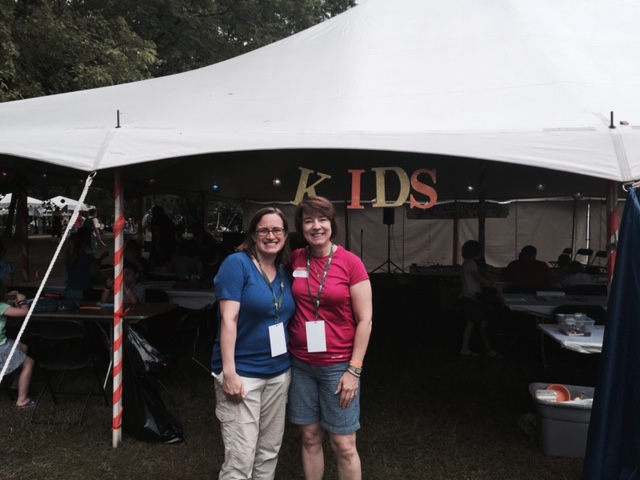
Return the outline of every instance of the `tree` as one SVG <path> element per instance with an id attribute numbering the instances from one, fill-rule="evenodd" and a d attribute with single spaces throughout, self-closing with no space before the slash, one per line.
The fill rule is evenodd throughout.
<path id="1" fill-rule="evenodd" d="M 0 41 L 3 47 L 0 51 L 0 101 L 39 96 L 117 84 L 183 72 L 222 61 L 276 41 L 329 18 L 355 5 L 354 0 L 0 0 Z"/>
<path id="2" fill-rule="evenodd" d="M 23 1 L 8 2 L 3 0 L 4 6 L 0 19 L 0 36 L 9 48 L 0 55 L 0 100 L 11 100 L 72 91 L 117 84 L 151 78 L 150 68 L 158 62 L 154 44 L 137 36 L 123 19 L 118 17 L 106 19 L 101 16 L 78 10 L 73 2 Z"/>
<path id="3" fill-rule="evenodd" d="M 342 12 L 355 5 L 354 0 L 157 0 L 124 1 L 120 0 L 88 0 L 82 4 L 91 11 L 98 12 L 106 18 L 121 17 L 126 19 L 131 29 L 143 39 L 154 42 L 161 61 L 153 68 L 154 76 L 161 76 L 186 71 L 205 66 L 233 57 L 284 38 Z"/>

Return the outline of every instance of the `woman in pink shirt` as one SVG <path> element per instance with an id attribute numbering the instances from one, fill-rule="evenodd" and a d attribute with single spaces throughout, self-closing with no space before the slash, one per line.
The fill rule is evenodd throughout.
<path id="1" fill-rule="evenodd" d="M 368 274 L 361 260 L 355 255 L 332 242 L 336 234 L 335 209 L 327 199 L 320 197 L 307 197 L 298 205 L 295 215 L 295 224 L 298 235 L 302 235 L 308 246 L 294 251 L 292 255 L 293 295 L 296 302 L 296 312 L 290 324 L 290 352 L 292 356 L 292 382 L 289 395 L 289 417 L 292 423 L 299 425 L 302 436 L 302 459 L 306 479 L 322 479 L 324 470 L 323 436 L 325 431 L 329 432 L 330 443 L 337 459 L 339 479 L 361 479 L 361 465 L 356 446 L 356 432 L 360 427 L 360 377 L 372 327 L 372 293 Z"/>

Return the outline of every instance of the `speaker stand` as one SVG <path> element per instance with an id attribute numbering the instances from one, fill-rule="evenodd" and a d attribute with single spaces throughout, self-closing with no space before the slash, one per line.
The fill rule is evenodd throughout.
<path id="1" fill-rule="evenodd" d="M 398 270 L 403 273 L 405 273 L 404 270 L 391 261 L 390 257 L 391 251 L 391 225 L 387 223 L 388 233 L 388 241 L 387 256 L 387 260 L 370 272 L 370 273 L 374 273 L 379 270 L 384 270 L 385 265 L 386 267 L 387 273 L 391 273 L 391 266 L 395 267 L 394 272 Z"/>

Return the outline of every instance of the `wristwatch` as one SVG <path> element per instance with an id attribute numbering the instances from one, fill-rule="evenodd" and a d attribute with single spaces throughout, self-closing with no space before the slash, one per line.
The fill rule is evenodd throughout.
<path id="1" fill-rule="evenodd" d="M 348 367 L 348 371 L 358 377 L 360 377 L 362 373 L 362 368 L 351 365 Z"/>

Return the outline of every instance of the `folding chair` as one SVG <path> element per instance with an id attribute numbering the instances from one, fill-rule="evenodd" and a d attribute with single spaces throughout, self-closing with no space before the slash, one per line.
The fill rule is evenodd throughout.
<path id="1" fill-rule="evenodd" d="M 580 263 L 584 263 L 587 266 L 590 262 L 591 257 L 593 254 L 593 250 L 591 249 L 585 248 L 577 249 L 574 259 L 580 261 L 579 256 L 584 258 L 585 261 Z"/>
<path id="2" fill-rule="evenodd" d="M 30 332 L 32 343 L 32 351 L 36 360 L 36 365 L 45 375 L 45 382 L 37 397 L 37 405 L 32 411 L 29 422 L 33 422 L 37 411 L 42 402 L 45 389 L 49 390 L 55 405 L 59 404 L 58 397 L 64 395 L 85 398 L 80 414 L 78 425 L 82 425 L 86 407 L 97 386 L 99 391 L 94 395 L 102 395 L 105 405 L 108 405 L 108 400 L 102 384 L 101 377 L 96 365 L 97 359 L 89 345 L 87 332 L 82 322 L 71 320 L 51 320 L 49 321 L 36 321 L 31 325 Z M 74 383 L 73 387 L 69 387 L 70 383 L 64 378 L 71 372 L 78 373 L 82 370 L 87 370 L 91 372 L 91 377 L 88 385 L 86 379 L 81 379 Z"/>

